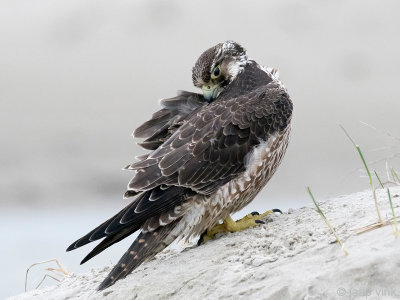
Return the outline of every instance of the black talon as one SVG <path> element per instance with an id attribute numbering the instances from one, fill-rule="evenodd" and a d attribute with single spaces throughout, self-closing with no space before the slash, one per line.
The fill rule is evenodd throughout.
<path id="1" fill-rule="evenodd" d="M 255 216 L 253 215 L 259 215 L 259 213 L 255 211 L 253 212 L 251 212 L 251 215 Z"/>
<path id="2" fill-rule="evenodd" d="M 199 246 L 203 243 L 204 239 L 204 237 L 207 233 L 207 230 L 205 231 L 201 234 L 199 239 L 197 243 L 198 247 Z"/>
<path id="3" fill-rule="evenodd" d="M 273 212 L 277 212 L 283 214 L 281 210 L 279 209 L 272 209 Z"/>
<path id="4" fill-rule="evenodd" d="M 200 246 L 203 242 L 203 238 L 201 235 L 197 243 L 197 246 Z"/>
<path id="5" fill-rule="evenodd" d="M 261 224 L 265 224 L 265 222 L 261 220 L 255 220 L 255 223 Z"/>

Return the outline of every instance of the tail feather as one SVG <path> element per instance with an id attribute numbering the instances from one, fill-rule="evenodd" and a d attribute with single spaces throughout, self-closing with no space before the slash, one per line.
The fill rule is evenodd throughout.
<path id="1" fill-rule="evenodd" d="M 170 244 L 174 241 L 179 233 L 174 234 L 173 230 L 179 221 L 179 219 L 165 226 L 161 226 L 156 230 L 152 232 L 141 232 L 133 243 L 101 284 L 98 288 L 98 290 L 102 290 L 111 286 L 118 280 L 124 278 L 145 261 L 150 259 L 167 247 Z"/>
<path id="2" fill-rule="evenodd" d="M 116 220 L 119 220 L 125 213 L 130 207 L 136 205 L 136 204 L 137 203 L 133 202 L 112 217 L 101 224 L 84 236 L 77 240 L 68 247 L 66 251 L 70 251 L 76 249 L 85 245 L 89 243 L 97 240 L 107 236 L 106 230 L 111 223 Z"/>
<path id="3" fill-rule="evenodd" d="M 134 228 L 139 229 L 142 224 L 148 219 L 155 216 L 160 215 L 171 210 L 185 202 L 189 195 L 194 195 L 193 191 L 187 188 L 171 186 L 172 187 L 157 187 L 151 190 L 140 193 L 131 203 L 109 219 L 70 245 L 66 250 L 69 251 L 76 249 L 89 243 L 103 238 L 107 238 L 115 235 L 130 228 Z"/>
<path id="4" fill-rule="evenodd" d="M 114 244 L 120 241 L 139 229 L 139 227 L 137 226 L 127 228 L 123 229 L 119 232 L 118 232 L 113 235 L 107 237 L 89 253 L 87 255 L 81 262 L 80 264 L 83 264 L 109 247 Z"/>

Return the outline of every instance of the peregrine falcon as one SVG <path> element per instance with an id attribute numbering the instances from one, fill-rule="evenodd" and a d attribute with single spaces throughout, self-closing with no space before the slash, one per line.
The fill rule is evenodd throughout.
<path id="1" fill-rule="evenodd" d="M 161 100 L 162 109 L 154 113 L 151 119 L 143 124 L 134 131 L 134 137 L 146 139 L 138 145 L 150 151 L 124 169 L 135 171 L 124 198 L 134 198 L 131 203 L 115 215 L 69 246 L 67 252 L 99 239 L 103 239 L 81 262 L 82 264 L 115 243 L 138 231 L 139 235 L 98 288 L 105 289 L 129 274 L 142 263 L 152 258 L 174 241 L 201 236 L 200 243 L 212 238 L 217 232 L 231 232 L 243 230 L 263 222 L 259 220 L 271 210 L 262 215 L 250 214 L 235 223 L 230 216 L 250 203 L 274 174 L 284 155 L 288 144 L 291 125 L 292 102 L 275 69 L 265 68 L 247 57 L 246 50 L 236 42 L 226 41 L 206 50 L 198 59 L 192 71 L 193 84 L 202 90 L 202 94 L 182 91 L 172 98 Z"/>

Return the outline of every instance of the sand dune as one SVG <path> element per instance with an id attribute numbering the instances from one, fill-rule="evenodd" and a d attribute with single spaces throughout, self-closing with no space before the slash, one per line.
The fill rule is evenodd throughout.
<path id="1" fill-rule="evenodd" d="M 349 255 L 345 256 L 327 227 L 313 207 L 305 207 L 268 217 L 266 224 L 243 232 L 224 235 L 202 246 L 187 246 L 181 250 L 166 250 L 154 259 L 138 268 L 134 273 L 102 292 L 96 292 L 96 288 L 109 271 L 111 266 L 93 270 L 87 274 L 70 274 L 60 284 L 9 298 L 14 300 L 31 299 L 164 299 L 264 299 L 345 299 L 361 297 L 391 299 L 398 299 L 400 295 L 398 284 L 397 271 L 400 264 L 400 242 L 394 236 L 390 225 L 356 236 L 354 230 L 375 222 L 377 218 L 370 190 L 325 201 L 320 205 L 344 242 Z M 391 217 L 389 204 L 385 190 L 378 190 L 379 205 L 383 216 L 386 220 Z M 395 209 L 400 214 L 399 203 L 400 188 L 391 188 Z"/>

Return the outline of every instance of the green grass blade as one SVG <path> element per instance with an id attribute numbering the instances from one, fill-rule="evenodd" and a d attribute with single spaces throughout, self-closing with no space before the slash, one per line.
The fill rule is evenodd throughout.
<path id="1" fill-rule="evenodd" d="M 339 238 L 336 232 L 333 227 L 320 208 L 315 199 L 311 191 L 310 187 L 307 187 L 307 190 L 313 202 L 316 207 L 318 212 L 332 232 L 345 255 L 346 257 L 348 254 L 344 246 L 344 244 Z"/>
<path id="2" fill-rule="evenodd" d="M 392 175 L 395 181 L 397 181 L 398 184 L 400 184 L 400 179 L 397 173 L 394 169 L 395 168 L 391 168 Z"/>
<path id="3" fill-rule="evenodd" d="M 396 238 L 398 235 L 398 233 L 397 218 L 393 207 L 391 195 L 389 188 L 387 188 L 387 191 L 390 204 L 393 216 L 394 224 L 394 228 L 395 228 L 393 232 Z"/>
<path id="4" fill-rule="evenodd" d="M 374 200 L 377 213 L 379 222 L 382 223 L 382 220 L 377 201 L 376 193 L 374 185 L 372 179 L 372 177 L 365 159 L 359 146 L 354 141 L 344 127 L 340 124 L 339 123 L 340 128 L 344 131 L 345 134 L 349 139 L 356 149 L 363 163 L 369 178 L 371 190 L 372 190 L 373 198 Z"/>
<path id="5" fill-rule="evenodd" d="M 347 136 L 354 146 L 355 147 L 357 148 L 357 145 L 348 133 L 344 127 L 340 124 L 339 123 L 340 128 L 344 131 L 345 135 Z"/>
<path id="6" fill-rule="evenodd" d="M 358 152 L 363 163 L 367 173 L 370 181 L 370 185 L 373 185 L 372 177 L 367 164 L 365 160 L 361 150 L 359 146 L 357 145 L 356 144 L 356 148 Z"/>
<path id="7" fill-rule="evenodd" d="M 374 172 L 380 184 L 380 185 L 382 188 L 383 190 L 384 187 L 375 169 Z"/>

